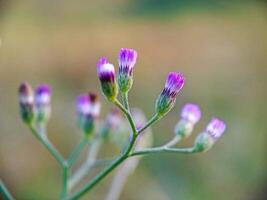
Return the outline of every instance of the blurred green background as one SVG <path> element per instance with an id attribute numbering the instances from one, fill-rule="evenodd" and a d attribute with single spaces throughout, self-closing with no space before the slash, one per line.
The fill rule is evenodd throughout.
<path id="1" fill-rule="evenodd" d="M 105 55 L 116 65 L 118 52 L 121 47 L 135 48 L 140 56 L 134 71 L 134 85 L 130 93 L 130 104 L 143 109 L 149 118 L 154 112 L 154 102 L 162 88 L 168 71 L 181 71 L 186 77 L 186 84 L 178 98 L 176 107 L 162 120 L 154 126 L 155 145 L 163 144 L 170 139 L 182 105 L 188 102 L 198 103 L 202 107 L 203 118 L 197 126 L 195 134 L 201 130 L 212 116 L 217 116 L 225 120 L 228 126 L 226 134 L 219 141 L 212 150 L 204 154 L 194 155 L 171 155 L 163 154 L 144 158 L 135 173 L 129 179 L 120 198 L 126 200 L 142 200 L 146 199 L 169 200 L 212 200 L 267 199 L 267 168 L 266 164 L 267 142 L 266 100 L 267 94 L 267 2 L 254 0 L 233 1 L 207 0 L 200 1 L 172 0 L 110 0 L 87 1 L 39 0 L 10 1 L 0 0 L 0 129 L 0 176 L 17 199 L 27 200 L 36 199 L 56 199 L 60 189 L 60 173 L 58 164 L 37 141 L 21 121 L 18 111 L 17 89 L 20 82 L 26 80 L 35 85 L 39 83 L 49 83 L 53 89 L 53 113 L 48 129 L 50 138 L 62 153 L 66 156 L 78 142 L 81 136 L 76 126 L 74 100 L 77 95 L 88 90 L 98 92 L 103 103 L 102 118 L 106 115 L 111 105 L 101 96 L 96 75 L 95 65 L 99 57 Z M 82 199 L 104 199 L 112 176 L 110 176 Z M 195 135 L 184 142 L 181 146 L 191 146 Z M 106 154 L 110 146 L 103 147 L 102 154 Z"/>

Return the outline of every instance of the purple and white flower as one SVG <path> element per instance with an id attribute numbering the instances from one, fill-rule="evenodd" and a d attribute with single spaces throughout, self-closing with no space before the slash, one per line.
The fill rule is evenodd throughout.
<path id="1" fill-rule="evenodd" d="M 98 118 L 100 111 L 101 105 L 97 98 L 97 95 L 93 93 L 88 93 L 90 94 L 82 94 L 76 98 L 76 108 L 78 120 L 78 125 L 83 131 L 87 136 L 92 135 L 89 133 L 92 133 L 94 126 L 96 118 Z"/>
<path id="2" fill-rule="evenodd" d="M 194 128 L 194 125 L 200 120 L 201 116 L 201 111 L 198 105 L 189 103 L 184 105 L 180 114 L 181 118 L 178 122 L 175 127 L 175 132 L 176 136 L 182 139 L 190 136 Z"/>
<path id="3" fill-rule="evenodd" d="M 223 133 L 224 133 L 226 128 L 226 124 L 221 120 L 217 118 L 213 118 L 209 123 L 206 128 L 207 135 L 208 133 L 210 137 L 211 136 L 214 140 L 216 140 L 221 137 Z"/>
<path id="4" fill-rule="evenodd" d="M 200 120 L 201 116 L 201 111 L 198 105 L 190 103 L 187 104 L 183 106 L 180 116 L 181 115 L 182 120 L 187 121 L 193 124 L 195 124 Z"/>
<path id="5" fill-rule="evenodd" d="M 182 88 L 185 82 L 185 80 L 184 76 L 180 73 L 174 72 L 170 72 L 167 77 L 167 79 L 165 83 L 165 86 L 163 90 L 157 100 L 156 105 L 156 110 L 159 115 L 164 115 L 170 111 L 170 110 L 174 105 L 176 101 L 176 97 L 178 93 Z"/>
<path id="6" fill-rule="evenodd" d="M 199 134 L 195 141 L 195 145 L 194 148 L 196 152 L 200 152 L 209 150 L 221 136 L 222 136 L 226 129 L 226 123 L 221 120 L 217 118 L 213 118 L 209 123 L 206 128 L 205 131 Z"/>
<path id="7" fill-rule="evenodd" d="M 118 78 L 118 83 L 119 87 L 122 92 L 127 92 L 131 89 L 133 81 L 133 69 L 137 59 L 137 53 L 135 50 L 127 48 L 121 48 L 121 49 L 118 56 L 119 69 Z"/>
<path id="8" fill-rule="evenodd" d="M 49 86 L 50 85 L 44 84 L 37 86 L 35 90 L 35 103 L 37 115 L 37 121 L 40 122 L 45 122 L 50 118 L 51 112 L 51 90 Z"/>
<path id="9" fill-rule="evenodd" d="M 34 92 L 30 84 L 26 82 L 24 82 L 20 84 L 18 92 L 19 94 L 19 100 L 20 110 L 21 116 L 24 122 L 28 124 L 32 123 L 32 120 L 33 122 L 35 116 L 34 109 Z"/>
<path id="10" fill-rule="evenodd" d="M 118 94 L 117 88 L 117 84 L 115 78 L 115 70 L 114 66 L 110 63 L 107 62 L 109 61 L 105 58 L 104 57 L 100 58 L 97 64 L 97 71 L 98 75 L 101 85 L 102 91 L 107 98 L 112 101 L 113 100 L 117 97 L 117 92 Z"/>

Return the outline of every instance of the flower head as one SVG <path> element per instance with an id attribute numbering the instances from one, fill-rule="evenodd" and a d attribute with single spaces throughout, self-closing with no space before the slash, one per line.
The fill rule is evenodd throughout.
<path id="1" fill-rule="evenodd" d="M 180 73 L 172 72 L 170 72 L 167 77 L 167 79 L 165 83 L 165 86 L 163 90 L 157 100 L 156 105 L 156 110 L 159 115 L 164 115 L 168 112 L 170 111 L 170 110 L 174 105 L 176 101 L 176 97 L 178 93 L 182 88 L 184 84 L 185 80 L 184 76 Z"/>
<path id="2" fill-rule="evenodd" d="M 200 152 L 201 151 L 206 151 L 210 149 L 218 139 L 222 136 L 225 131 L 226 127 L 226 124 L 221 120 L 217 118 L 213 118 L 209 123 L 206 128 L 204 132 L 200 133 L 195 142 L 195 150 Z"/>
<path id="3" fill-rule="evenodd" d="M 40 122 L 45 122 L 50 118 L 51 110 L 51 91 L 50 87 L 46 84 L 42 84 L 42 85 L 37 86 L 35 90 L 35 103 L 37 115 L 37 121 Z"/>
<path id="4" fill-rule="evenodd" d="M 105 58 L 103 57 L 101 58 L 100 58 L 97 64 L 97 71 L 99 79 L 101 84 L 102 90 L 105 96 L 110 100 L 114 100 L 117 96 L 118 91 L 117 90 L 117 84 L 115 78 L 115 71 L 114 66 L 110 63 L 107 62 L 109 61 Z"/>
<path id="5" fill-rule="evenodd" d="M 210 136 L 215 140 L 216 140 L 221 137 L 224 132 L 226 128 L 226 124 L 221 120 L 217 118 L 213 118 L 209 123 L 207 127 L 206 126 L 206 131 L 209 135 Z"/>
<path id="6" fill-rule="evenodd" d="M 118 83 L 119 87 L 122 92 L 127 92 L 131 89 L 133 82 L 133 69 L 137 59 L 137 53 L 135 50 L 126 48 L 121 48 L 121 49 L 118 56 L 119 70 L 118 79 Z"/>
<path id="7" fill-rule="evenodd" d="M 34 93 L 32 88 L 30 84 L 26 82 L 22 82 L 19 87 L 18 94 L 19 92 L 19 100 L 20 110 L 21 116 L 24 122 L 30 124 L 34 119 Z"/>
<path id="8" fill-rule="evenodd" d="M 181 118 L 186 121 L 190 122 L 194 124 L 198 122 L 200 120 L 201 116 L 201 111 L 198 105 L 189 103 L 185 105 L 184 105 L 181 112 Z"/>
<path id="9" fill-rule="evenodd" d="M 97 98 L 97 95 L 93 93 L 88 93 L 90 94 L 82 94 L 76 98 L 76 107 L 78 119 L 78 124 L 81 129 L 88 135 L 91 133 L 94 127 L 94 123 L 96 118 L 99 116 L 100 110 L 101 105 Z"/>
<path id="10" fill-rule="evenodd" d="M 175 132 L 176 136 L 182 139 L 190 136 L 194 128 L 194 126 L 200 119 L 201 115 L 201 111 L 198 105 L 189 103 L 185 105 L 184 105 L 180 114 L 181 118 L 178 122 L 175 127 Z"/>

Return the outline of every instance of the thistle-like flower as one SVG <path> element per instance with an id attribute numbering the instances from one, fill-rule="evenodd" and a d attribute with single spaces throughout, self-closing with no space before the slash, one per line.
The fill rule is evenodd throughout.
<path id="1" fill-rule="evenodd" d="M 156 102 L 156 111 L 160 117 L 166 114 L 171 110 L 174 105 L 176 101 L 176 97 L 179 91 L 180 91 L 184 84 L 185 80 L 184 76 L 180 73 L 172 72 L 170 72 L 167 77 L 167 78 L 164 89 L 163 90 L 159 96 Z"/>
<path id="2" fill-rule="evenodd" d="M 76 107 L 78 120 L 78 125 L 87 136 L 90 136 L 94 128 L 95 120 L 99 115 L 100 111 L 100 107 L 101 107 L 100 103 L 97 98 L 97 95 L 92 93 L 88 93 L 90 94 L 81 94 L 81 95 L 77 97 L 76 103 Z"/>
<path id="3" fill-rule="evenodd" d="M 49 120 L 51 113 L 51 90 L 49 86 L 45 84 L 43 84 L 38 86 L 37 86 L 35 90 L 35 97 L 36 115 L 37 121 L 43 123 L 47 122 Z"/>
<path id="4" fill-rule="evenodd" d="M 181 119 L 180 119 L 175 128 L 175 133 L 178 137 L 183 138 L 190 136 L 193 130 L 195 124 L 200 120 L 201 116 L 201 111 L 198 105 L 197 105 L 189 103 L 185 105 L 184 105 L 180 114 Z"/>
<path id="5" fill-rule="evenodd" d="M 108 100 L 113 101 L 116 99 L 118 93 L 118 89 L 117 84 L 115 78 L 115 71 L 114 67 L 110 62 L 109 64 L 107 58 L 101 57 L 97 64 L 97 71 L 98 75 L 101 85 L 102 91 L 107 98 Z"/>
<path id="6" fill-rule="evenodd" d="M 133 69 L 137 59 L 137 53 L 135 50 L 126 48 L 121 48 L 121 49 L 118 56 L 119 69 L 118 78 L 118 83 L 120 91 L 125 93 L 129 91 L 131 89 L 133 82 Z"/>
<path id="7" fill-rule="evenodd" d="M 24 122 L 28 124 L 32 123 L 32 122 L 34 119 L 34 92 L 30 84 L 26 82 L 24 82 L 20 84 L 18 92 L 19 94 L 19 100 L 20 110 L 21 116 Z"/>
<path id="8" fill-rule="evenodd" d="M 218 139 L 222 136 L 225 131 L 226 127 L 226 124 L 221 120 L 217 118 L 213 118 L 209 123 L 207 126 L 205 131 L 199 134 L 200 135 L 196 138 L 194 147 L 196 152 L 206 151 L 210 149 Z"/>

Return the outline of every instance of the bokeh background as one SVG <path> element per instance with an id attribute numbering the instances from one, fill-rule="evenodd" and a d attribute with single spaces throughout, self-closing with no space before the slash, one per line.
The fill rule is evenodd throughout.
<path id="1" fill-rule="evenodd" d="M 205 125 L 212 116 L 217 116 L 225 120 L 228 126 L 226 133 L 210 152 L 197 155 L 169 155 L 165 154 L 147 157 L 141 161 L 137 170 L 129 179 L 120 199 L 131 200 L 155 199 L 160 200 L 226 200 L 267 200 L 267 168 L 266 164 L 267 126 L 266 102 L 267 96 L 267 2 L 254 0 L 233 1 L 207 0 L 197 1 L 175 0 L 110 0 L 86 1 L 38 0 L 10 1 L 0 0 L 0 129 L 0 176 L 15 197 L 22 200 L 41 199 L 56 199 L 60 189 L 60 170 L 57 163 L 37 141 L 22 122 L 18 112 L 17 89 L 20 82 L 27 79 L 31 84 L 48 83 L 53 87 L 53 114 L 48 128 L 50 139 L 66 157 L 80 139 L 81 134 L 76 127 L 74 100 L 77 95 L 88 90 L 98 92 L 104 105 L 100 116 L 104 117 L 112 106 L 101 96 L 95 66 L 99 57 L 105 55 L 116 65 L 118 52 L 121 47 L 135 48 L 139 54 L 138 62 L 134 71 L 134 85 L 130 93 L 130 105 L 143 109 L 149 118 L 154 112 L 154 102 L 162 88 L 168 71 L 181 71 L 186 77 L 186 85 L 180 94 L 175 107 L 170 114 L 154 126 L 155 145 L 163 144 L 170 139 L 182 105 L 188 102 L 198 103 L 202 107 L 203 117 L 197 127 L 194 135 L 180 146 L 191 146 L 195 136 Z M 104 199 L 112 176 L 110 176 L 82 199 Z M 102 154 L 108 153 L 110 148 L 108 144 L 102 148 Z"/>

